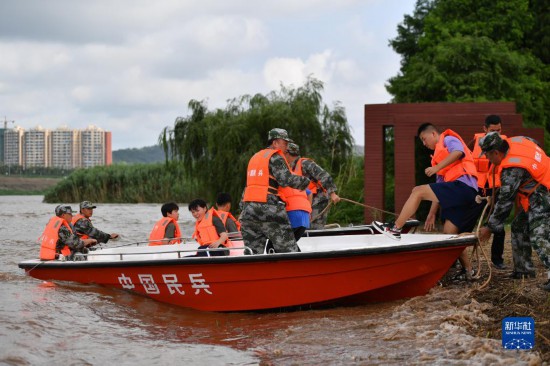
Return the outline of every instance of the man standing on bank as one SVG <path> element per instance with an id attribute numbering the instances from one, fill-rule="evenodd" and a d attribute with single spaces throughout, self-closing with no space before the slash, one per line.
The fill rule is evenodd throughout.
<path id="1" fill-rule="evenodd" d="M 483 196 L 491 196 L 494 203 L 498 198 L 498 194 L 500 187 L 500 182 L 497 178 L 493 167 L 481 151 L 479 144 L 480 139 L 484 137 L 488 133 L 493 132 L 502 133 L 502 125 L 501 118 L 497 115 L 490 115 L 486 117 L 483 128 L 484 132 L 475 134 L 474 139 L 468 146 L 472 152 L 472 154 L 477 171 L 478 185 Z M 491 260 L 494 267 L 498 269 L 505 269 L 503 256 L 505 237 L 505 233 L 503 229 L 502 231 L 493 233 L 493 239 L 491 247 Z"/>
<path id="2" fill-rule="evenodd" d="M 93 205 L 91 201 L 84 201 L 80 203 L 80 212 L 72 218 L 72 224 L 74 227 L 74 231 L 81 239 L 85 239 L 89 238 L 96 239 L 98 243 L 107 243 L 111 239 L 117 239 L 120 235 L 115 233 L 109 234 L 104 232 L 94 227 L 90 219 L 93 214 L 93 210 L 98 206 Z"/>
<path id="3" fill-rule="evenodd" d="M 258 152 L 250 159 L 247 170 L 247 182 L 243 197 L 243 209 L 240 217 L 242 234 L 244 243 L 256 254 L 263 254 L 267 239 L 271 242 L 276 252 L 296 252 L 300 251 L 298 247 L 285 209 L 285 205 L 279 196 L 278 191 L 279 187 L 290 187 L 301 190 L 305 190 L 311 181 L 307 178 L 292 174 L 283 154 L 287 149 L 288 143 L 293 141 L 289 138 L 287 131 L 276 127 L 268 132 L 268 147 Z"/>
<path id="4" fill-rule="evenodd" d="M 521 247 L 529 242 L 548 271 L 548 280 L 543 286 L 543 290 L 550 291 L 550 166 L 550 159 L 538 145 L 531 139 L 521 136 L 503 138 L 497 133 L 489 133 L 479 142 L 481 149 L 493 165 L 501 167 L 500 175 L 501 187 L 499 198 L 486 226 L 480 228 L 478 235 L 481 241 L 489 239 L 491 233 L 502 229 L 503 225 L 511 210 L 517 197 L 527 216 L 527 220 L 518 224 L 518 220 L 524 220 L 526 215 L 517 215 L 512 224 L 512 231 L 523 229 L 523 235 L 519 235 L 518 247 Z"/>

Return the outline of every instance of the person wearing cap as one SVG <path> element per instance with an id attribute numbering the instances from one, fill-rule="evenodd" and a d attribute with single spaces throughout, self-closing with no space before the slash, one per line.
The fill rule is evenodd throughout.
<path id="1" fill-rule="evenodd" d="M 300 176 L 304 176 L 311 180 L 312 184 L 310 185 L 319 183 L 330 197 L 335 204 L 341 200 L 336 193 L 337 188 L 330 174 L 323 169 L 312 160 L 308 158 L 300 157 L 300 153 L 299 146 L 294 143 L 289 143 L 286 151 L 285 156 L 291 168 L 292 173 Z M 312 205 L 306 194 L 306 192 L 289 187 L 280 187 L 279 190 L 281 196 L 286 203 L 286 210 L 297 241 L 310 226 L 310 216 L 312 212 Z"/>
<path id="2" fill-rule="evenodd" d="M 84 201 L 80 203 L 80 212 L 72 218 L 72 224 L 74 227 L 75 234 L 84 239 L 89 238 L 96 239 L 100 243 L 107 243 L 111 239 L 117 239 L 120 235 L 115 233 L 109 234 L 104 232 L 94 227 L 90 219 L 93 214 L 93 210 L 98 206 L 93 205 L 93 203 L 89 201 Z"/>
<path id="3" fill-rule="evenodd" d="M 456 234 L 473 231 L 477 217 L 470 215 L 470 211 L 477 211 L 479 205 L 474 201 L 478 193 L 477 173 L 471 152 L 458 134 L 450 129 L 440 133 L 436 126 L 430 123 L 424 123 L 418 127 L 418 136 L 426 148 L 434 151 L 430 167 L 425 169 L 425 174 L 429 177 L 436 175 L 436 182 L 414 187 L 411 194 L 405 203 L 396 221 L 392 224 L 375 221 L 371 224 L 376 230 L 395 240 L 401 240 L 401 230 L 406 221 L 415 214 L 422 200 L 427 200 L 433 202 L 425 222 L 424 229 L 431 232 L 435 227 L 435 220 L 439 207 L 441 207 L 441 219 L 443 223 L 443 232 L 447 234 Z M 463 267 L 463 274 L 465 279 L 469 280 L 473 279 L 473 270 L 467 253 L 465 249 L 458 259 Z"/>
<path id="4" fill-rule="evenodd" d="M 301 190 L 305 190 L 310 182 L 308 178 L 292 174 L 283 154 L 287 149 L 290 139 L 286 130 L 276 128 L 269 131 L 268 136 L 268 147 L 258 152 L 250 159 L 247 169 L 247 181 L 242 200 L 242 211 L 240 217 L 242 234 L 245 245 L 251 249 L 254 254 L 260 254 L 264 252 L 267 239 L 271 242 L 276 252 L 295 252 L 299 251 L 285 208 L 285 204 L 279 195 L 278 187 L 290 187 Z"/>
<path id="5" fill-rule="evenodd" d="M 81 239 L 73 233 L 70 223 L 74 212 L 70 205 L 58 205 L 55 209 L 55 216 L 50 219 L 43 233 L 39 239 L 41 245 L 40 254 L 40 260 L 46 260 L 63 259 L 66 257 L 70 259 L 77 253 L 87 253 L 87 247 L 97 244 L 97 240 L 93 239 Z"/>
<path id="6" fill-rule="evenodd" d="M 541 261 L 547 270 L 548 281 L 543 285 L 543 290 L 550 291 L 550 159 L 534 140 L 523 136 L 504 138 L 496 133 L 490 133 L 478 142 L 482 151 L 493 165 L 500 167 L 500 175 L 501 189 L 499 197 L 486 225 L 480 228 L 478 235 L 481 241 L 488 240 L 492 232 L 501 230 L 517 199 L 522 207 L 525 213 L 517 215 L 512 223 L 512 233 L 519 239 L 513 248 L 514 256 L 527 254 L 526 248 L 528 242 L 538 255 Z"/>
<path id="7" fill-rule="evenodd" d="M 502 122 L 500 116 L 496 115 L 490 115 L 486 117 L 483 127 L 483 132 L 475 134 L 473 139 L 468 146 L 471 150 L 478 174 L 478 187 L 482 196 L 492 197 L 491 206 L 498 198 L 498 194 L 500 186 L 500 182 L 494 173 L 494 168 L 483 154 L 481 154 L 481 149 L 479 145 L 479 140 L 484 137 L 487 133 L 494 132 L 501 134 L 502 130 Z M 505 230 L 494 232 L 491 248 L 491 260 L 494 267 L 498 269 L 505 269 L 503 256 L 505 237 Z"/>

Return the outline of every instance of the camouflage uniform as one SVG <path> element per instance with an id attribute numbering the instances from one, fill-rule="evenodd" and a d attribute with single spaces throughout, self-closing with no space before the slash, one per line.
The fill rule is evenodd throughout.
<path id="1" fill-rule="evenodd" d="M 74 228 L 75 234 L 80 235 L 78 236 L 86 235 L 98 241 L 98 243 L 107 243 L 110 238 L 110 234 L 101 231 L 93 226 L 91 220 L 83 218 L 74 223 Z"/>
<path id="2" fill-rule="evenodd" d="M 278 196 L 271 194 L 267 194 L 267 203 L 255 202 L 244 202 L 243 206 L 243 210 L 240 216 L 241 226 L 241 231 L 245 245 L 252 249 L 255 254 L 259 254 L 263 253 L 267 238 L 272 242 L 276 252 L 294 252 L 299 250 L 294 237 L 286 211 L 284 202 L 280 200 Z M 270 157 L 269 168 L 270 175 L 274 177 L 277 182 L 280 186 L 288 186 L 305 191 L 310 182 L 307 178 L 291 174 L 285 159 L 280 154 L 275 154 Z"/>
<path id="3" fill-rule="evenodd" d="M 320 182 L 326 192 L 320 189 L 313 197 L 312 206 L 312 211 L 311 216 L 313 220 L 311 222 L 311 229 L 323 229 L 326 223 L 328 214 L 328 210 L 321 215 L 319 214 L 329 205 L 329 197 L 332 192 L 336 192 L 337 188 L 330 174 L 327 172 L 312 160 L 308 159 L 302 162 L 302 175 L 314 182 Z M 294 168 L 298 160 L 296 160 L 293 167 Z"/>
<path id="4" fill-rule="evenodd" d="M 58 233 L 59 237 L 56 246 L 56 252 L 61 253 L 61 249 L 66 245 L 70 248 L 71 252 L 71 257 L 76 253 L 87 253 L 88 249 L 86 248 L 84 243 L 78 236 L 74 234 L 65 226 L 61 225 Z"/>
<path id="5" fill-rule="evenodd" d="M 525 192 L 537 187 L 529 197 L 529 207 L 528 212 L 520 211 L 512 223 L 512 242 L 514 269 L 515 273 L 534 274 L 534 268 L 531 258 L 531 251 L 530 246 L 536 251 L 544 265 L 550 273 L 550 195 L 548 189 L 543 185 L 538 185 L 527 170 L 519 167 L 502 168 L 501 176 L 501 187 L 498 200 L 486 226 L 493 232 L 502 230 L 505 221 L 512 209 L 521 187 Z M 498 133 L 492 132 L 480 139 L 479 144 L 484 153 L 495 150 L 502 150 L 504 141 Z M 537 143 L 536 141 L 527 137 L 532 142 Z"/>
<path id="6" fill-rule="evenodd" d="M 531 258 L 531 251 L 530 246 L 536 251 L 545 267 L 550 271 L 550 195 L 546 187 L 539 185 L 529 198 L 530 207 L 527 213 L 521 212 L 517 215 L 512 224 L 513 247 L 513 255 L 515 271 L 520 272 L 533 272 L 534 268 Z M 524 168 L 511 167 L 502 169 L 501 176 L 501 188 L 499 198 L 487 225 L 493 232 L 502 230 L 505 221 L 512 209 L 520 186 L 533 178 Z M 523 187 L 527 189 L 534 187 L 537 182 L 533 182 Z"/>

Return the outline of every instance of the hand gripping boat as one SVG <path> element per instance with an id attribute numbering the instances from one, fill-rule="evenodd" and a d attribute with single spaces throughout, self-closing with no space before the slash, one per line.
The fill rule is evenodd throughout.
<path id="1" fill-rule="evenodd" d="M 304 237 L 298 242 L 302 252 L 268 254 L 195 257 L 197 245 L 186 244 L 133 247 L 103 248 L 91 252 L 80 261 L 51 261 L 29 260 L 18 264 L 28 275 L 43 280 L 70 281 L 88 284 L 96 284 L 129 290 L 156 300 L 185 307 L 209 311 L 243 311 L 305 306 L 360 304 L 393 300 L 426 294 L 447 271 L 465 248 L 476 243 L 477 239 L 473 234 L 459 237 L 440 234 L 404 234 L 399 242 L 382 235 L 358 234 L 309 237 Z"/>

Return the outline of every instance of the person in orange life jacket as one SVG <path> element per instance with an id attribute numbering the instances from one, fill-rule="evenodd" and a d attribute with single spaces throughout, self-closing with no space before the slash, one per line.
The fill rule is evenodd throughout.
<path id="1" fill-rule="evenodd" d="M 439 206 L 441 206 L 441 218 L 444 223 L 443 232 L 447 234 L 455 234 L 472 231 L 475 224 L 475 217 L 468 217 L 469 211 L 473 209 L 478 210 L 479 205 L 475 203 L 475 198 L 478 193 L 477 175 L 471 152 L 458 134 L 451 130 L 440 133 L 432 123 L 423 123 L 418 130 L 418 136 L 426 147 L 434 151 L 431 167 L 425 169 L 425 174 L 429 177 L 436 175 L 436 183 L 428 184 L 414 187 L 394 224 L 386 224 L 375 221 L 373 225 L 377 230 L 398 241 L 401 237 L 401 230 L 407 219 L 414 215 L 422 200 L 432 201 L 432 205 L 424 226 L 425 230 L 429 231 L 435 229 L 435 219 Z M 459 258 L 465 272 L 465 277 L 470 280 L 472 276 L 471 263 L 465 250 Z"/>
<path id="2" fill-rule="evenodd" d="M 199 249 L 212 249 L 225 247 L 224 245 L 228 239 L 228 235 L 225 227 L 216 210 L 212 208 L 208 211 L 207 204 L 203 199 L 194 199 L 189 205 L 189 210 L 194 218 L 196 219 L 195 230 L 193 236 L 197 241 L 200 244 Z M 204 251 L 199 251 L 196 256 L 222 256 L 229 255 L 229 252 L 225 250 L 221 251 L 217 250 L 208 252 Z"/>
<path id="3" fill-rule="evenodd" d="M 487 240 L 494 231 L 502 227 L 517 199 L 526 214 L 517 214 L 512 223 L 512 232 L 519 232 L 518 240 L 523 247 L 528 243 L 537 253 L 542 263 L 547 269 L 548 280 L 543 286 L 543 290 L 550 291 L 550 159 L 534 140 L 523 136 L 504 138 L 495 133 L 489 133 L 479 142 L 482 150 L 492 164 L 501 167 L 500 173 L 501 189 L 500 196 L 486 225 L 479 230 L 478 236 L 481 241 Z M 513 251 L 520 251 L 522 255 L 531 254 L 525 252 L 522 247 L 512 247 Z"/>
<path id="4" fill-rule="evenodd" d="M 181 243 L 181 231 L 178 223 L 179 215 L 179 206 L 174 202 L 169 202 L 161 205 L 161 212 L 163 217 L 156 223 L 149 237 L 149 246 L 173 244 Z"/>
<path id="5" fill-rule="evenodd" d="M 310 226 L 311 204 L 310 198 L 311 196 L 311 192 L 307 187 L 305 191 L 294 189 L 290 187 L 279 187 L 279 196 L 285 201 L 287 214 L 296 240 L 297 242 Z M 297 166 L 297 162 L 299 155 L 299 146 L 293 143 L 289 143 L 286 152 L 284 153 L 285 157 L 291 168 L 292 173 L 302 176 L 301 164 Z M 299 171 L 295 171 L 297 167 Z"/>
<path id="6" fill-rule="evenodd" d="M 78 215 L 73 216 L 72 222 L 74 229 L 75 234 L 82 238 L 91 238 L 95 239 L 100 243 L 107 243 L 111 239 L 115 240 L 118 239 L 119 235 L 115 233 L 109 234 L 102 231 L 94 227 L 90 219 L 93 214 L 93 210 L 98 206 L 93 205 L 91 201 L 84 201 L 80 203 L 80 211 Z"/>
<path id="7" fill-rule="evenodd" d="M 493 132 L 502 133 L 502 123 L 501 118 L 497 115 L 490 115 L 486 117 L 483 128 L 484 132 L 475 134 L 473 139 L 468 145 L 471 151 L 478 174 L 478 185 L 481 195 L 486 196 L 492 196 L 493 204 L 498 198 L 500 183 L 492 173 L 493 167 L 485 157 L 481 155 L 481 149 L 479 145 L 479 140 L 484 137 L 487 133 Z M 506 269 L 504 262 L 503 256 L 505 236 L 505 230 L 494 232 L 491 248 L 491 260 L 494 267 L 501 270 Z M 479 206 L 483 209 L 483 204 Z"/>
<path id="8" fill-rule="evenodd" d="M 278 188 L 287 186 L 301 190 L 305 190 L 310 183 L 309 179 L 292 174 L 283 153 L 287 148 L 288 142 L 292 142 L 289 137 L 287 130 L 276 128 L 268 131 L 268 147 L 259 151 L 251 157 L 247 169 L 247 181 L 242 200 L 242 211 L 240 217 L 242 234 L 245 245 L 251 249 L 254 254 L 262 254 L 265 250 L 267 239 L 272 243 L 275 252 L 296 252 L 300 251 L 295 239 L 284 204 L 279 195 Z"/>
<path id="9" fill-rule="evenodd" d="M 222 192 L 218 194 L 216 201 L 216 210 L 218 213 L 220 218 L 225 225 L 225 227 L 228 233 L 233 233 L 240 232 L 240 224 L 236 218 L 230 213 L 231 207 L 231 197 L 229 193 Z"/>
<path id="10" fill-rule="evenodd" d="M 93 239 L 81 239 L 73 233 L 70 223 L 74 212 L 70 206 L 66 205 L 58 205 L 55 209 L 55 216 L 51 218 L 39 240 L 41 245 L 40 256 L 40 260 L 52 260 L 58 258 L 68 257 L 70 259 L 77 253 L 87 253 L 87 247 L 97 244 L 97 240 Z"/>

